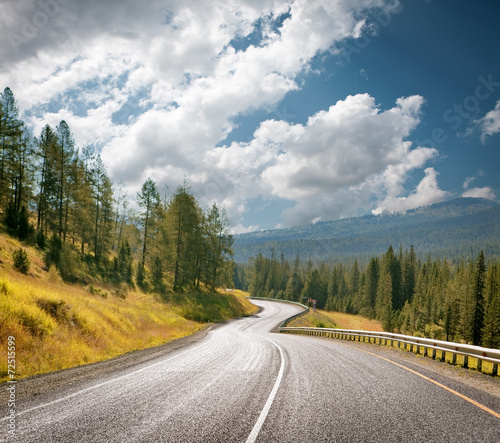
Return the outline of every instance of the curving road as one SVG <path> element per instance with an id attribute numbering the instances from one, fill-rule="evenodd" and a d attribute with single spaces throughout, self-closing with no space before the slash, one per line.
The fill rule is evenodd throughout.
<path id="1" fill-rule="evenodd" d="M 24 385 L 29 392 L 30 380 L 18 383 L 19 399 L 17 403 L 15 436 L 7 435 L 8 412 L 3 397 L 0 406 L 0 441 L 27 442 L 340 442 L 496 442 L 500 441 L 500 397 L 497 392 L 487 393 L 417 367 L 412 367 L 493 411 L 497 416 L 406 369 L 376 355 L 395 360 L 380 347 L 357 344 L 319 338 L 270 333 L 271 329 L 298 310 L 296 306 L 264 301 L 254 301 L 264 309 L 256 316 L 236 320 L 214 327 L 206 334 L 182 347 L 155 354 L 150 358 L 104 371 L 95 371 L 93 377 L 49 388 L 57 374 L 35 380 L 46 385 L 38 394 L 22 395 Z"/>

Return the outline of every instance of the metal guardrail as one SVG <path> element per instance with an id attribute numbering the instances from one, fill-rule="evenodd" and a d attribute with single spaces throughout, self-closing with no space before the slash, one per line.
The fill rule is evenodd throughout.
<path id="1" fill-rule="evenodd" d="M 399 348 L 404 347 L 404 349 L 419 353 L 423 348 L 423 355 L 437 360 L 437 351 L 441 352 L 440 361 L 446 361 L 446 353 L 451 354 L 450 364 L 457 365 L 457 355 L 463 356 L 462 366 L 469 369 L 469 357 L 477 359 L 476 369 L 482 372 L 482 363 L 485 361 L 492 363 L 492 371 L 491 375 L 498 376 L 498 366 L 500 363 L 500 349 L 493 349 L 470 345 L 426 338 L 410 336 L 385 332 L 380 332 L 356 330 L 325 328 L 303 327 L 287 327 L 286 325 L 291 321 L 309 312 L 309 307 L 296 302 L 280 299 L 274 299 L 262 297 L 249 297 L 255 299 L 290 303 L 303 307 L 304 311 L 286 319 L 281 324 L 279 328 L 280 332 L 289 333 L 297 333 L 341 339 L 362 341 L 366 341 L 381 344 L 387 345 L 390 340 L 390 347 L 394 347 L 394 342 L 397 342 Z"/>
<path id="2" fill-rule="evenodd" d="M 380 332 L 340 329 L 324 328 L 292 327 L 280 327 L 280 332 L 297 333 L 341 339 L 372 342 L 387 345 L 390 340 L 389 346 L 393 347 L 395 341 L 400 349 L 403 345 L 406 351 L 409 345 L 410 351 L 419 353 L 423 348 L 423 355 L 436 359 L 437 355 L 437 351 L 441 351 L 441 356 L 440 360 L 446 361 L 446 353 L 451 354 L 451 359 L 448 363 L 457 364 L 457 356 L 461 355 L 463 359 L 462 367 L 469 368 L 469 357 L 477 359 L 476 369 L 482 372 L 482 363 L 485 361 L 492 363 L 492 376 L 498 375 L 498 366 L 500 363 L 500 350 L 464 344 L 398 334 L 384 332 Z"/>

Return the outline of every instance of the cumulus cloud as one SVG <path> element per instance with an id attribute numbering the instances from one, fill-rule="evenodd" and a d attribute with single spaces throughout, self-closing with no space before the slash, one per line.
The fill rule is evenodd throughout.
<path id="1" fill-rule="evenodd" d="M 428 200 L 434 202 L 446 194 L 440 191 L 430 170 L 413 197 L 399 197 L 404 191 L 404 184 L 410 171 L 420 168 L 437 155 L 437 150 L 424 147 L 412 148 L 411 143 L 405 140 L 419 122 L 419 113 L 424 99 L 418 95 L 399 99 L 393 108 L 383 111 L 376 105 L 374 98 L 366 94 L 359 94 L 338 102 L 326 111 L 321 111 L 310 117 L 305 125 L 269 120 L 263 122 L 255 132 L 253 140 L 248 143 L 237 143 L 207 151 L 204 161 L 214 165 L 215 171 L 225 172 L 237 194 L 249 199 L 259 195 L 295 201 L 295 206 L 283 212 L 286 222 L 292 225 L 310 223 L 314 220 L 336 218 L 353 214 L 359 207 L 371 208 L 374 196 L 382 201 L 379 210 L 396 210 L 397 201 L 403 210 L 412 205 L 421 205 L 425 201 L 424 192 L 433 191 Z M 404 204 L 397 199 L 406 200 Z"/>
<path id="2" fill-rule="evenodd" d="M 420 182 L 414 191 L 407 196 L 396 197 L 389 195 L 383 200 L 377 208 L 372 211 L 373 214 L 378 215 L 384 212 L 399 212 L 418 207 L 438 203 L 446 199 L 449 195 L 449 193 L 440 189 L 437 180 L 438 173 L 432 168 L 425 168 L 425 176 Z"/>
<path id="3" fill-rule="evenodd" d="M 322 111 L 309 118 L 306 126 L 284 126 L 282 122 L 271 124 L 270 142 L 283 144 L 285 153 L 277 158 L 277 164 L 264 172 L 263 178 L 275 195 L 284 198 L 309 198 L 325 191 L 334 192 L 344 187 L 356 185 L 372 174 L 382 172 L 389 164 L 396 164 L 409 152 L 409 144 L 403 140 L 419 122 L 418 112 L 423 101 L 422 97 L 416 96 L 398 100 L 397 107 L 383 112 L 377 108 L 374 98 L 366 94 L 359 94 L 338 102 L 327 111 Z"/>
<path id="4" fill-rule="evenodd" d="M 477 187 L 471 188 L 466 191 L 462 194 L 462 197 L 466 197 L 481 198 L 492 200 L 496 200 L 496 196 L 494 192 L 491 187 L 487 186 L 488 187 Z"/>
<path id="5" fill-rule="evenodd" d="M 344 40 L 361 36 L 370 10 L 390 12 L 398 6 L 397 2 L 382 0 L 291 1 L 270 0 L 196 1 L 152 0 L 142 4 L 133 0 L 33 0 L 1 3 L 0 10 L 3 31 L 0 36 L 0 84 L 11 86 L 36 135 L 47 122 L 54 126 L 63 118 L 69 123 L 78 145 L 95 145 L 99 150 L 113 180 L 124 180 L 133 196 L 147 177 L 172 188 L 187 178 L 203 204 L 215 200 L 224 204 L 241 233 L 247 228 L 241 222 L 249 200 L 254 198 L 291 200 L 296 205 L 282 214 L 289 225 L 349 215 L 361 208 L 386 210 L 420 203 L 426 190 L 436 199 L 440 195 L 433 170 L 426 169 L 426 177 L 412 194 L 404 198 L 404 185 L 410 172 L 423 167 L 438 151 L 412 145 L 408 138 L 419 122 L 422 96 L 400 98 L 392 108 L 384 110 L 368 93 L 351 96 L 309 117 L 306 124 L 293 124 L 279 120 L 262 121 L 250 142 L 220 146 L 236 126 L 236 119 L 258 110 L 273 110 L 289 92 L 300 89 L 299 75 L 307 72 L 314 57 L 335 47 Z M 132 97 L 138 105 L 125 113 Z M 116 114 L 124 113 L 121 121 L 116 121 Z"/>
<path id="6" fill-rule="evenodd" d="M 481 133 L 481 139 L 484 143 L 488 137 L 500 132 L 500 99 L 496 104 L 495 108 L 487 113 L 483 118 L 478 121 L 480 127 Z"/>
<path id="7" fill-rule="evenodd" d="M 474 177 L 467 177 L 463 184 L 464 191 L 461 196 L 464 197 L 483 198 L 492 200 L 496 200 L 496 196 L 492 188 L 488 186 L 484 187 L 471 187 L 471 184 L 477 179 Z M 481 168 L 478 173 L 480 177 L 484 176 L 484 172 Z"/>

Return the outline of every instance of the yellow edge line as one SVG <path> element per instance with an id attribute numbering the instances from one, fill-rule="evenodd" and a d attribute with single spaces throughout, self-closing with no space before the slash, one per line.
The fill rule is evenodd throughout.
<path id="1" fill-rule="evenodd" d="M 366 353 L 377 357 L 391 363 L 404 369 L 434 384 L 459 397 L 472 404 L 495 417 L 500 419 L 500 414 L 493 410 L 454 390 L 448 387 L 405 366 L 400 364 L 381 356 L 371 352 L 352 346 L 342 343 L 338 343 L 340 344 Z"/>

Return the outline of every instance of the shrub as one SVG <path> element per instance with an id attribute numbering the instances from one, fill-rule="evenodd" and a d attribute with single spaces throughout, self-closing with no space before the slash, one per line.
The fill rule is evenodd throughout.
<path id="1" fill-rule="evenodd" d="M 36 301 L 37 306 L 50 316 L 57 321 L 62 322 L 67 322 L 70 317 L 69 313 L 71 309 L 65 304 L 67 303 L 63 300 L 40 299 Z"/>
<path id="2" fill-rule="evenodd" d="M 92 285 L 91 284 L 88 288 L 89 293 L 93 295 L 99 295 L 104 298 L 107 298 L 108 294 L 106 291 L 99 288 L 96 288 Z"/>
<path id="3" fill-rule="evenodd" d="M 0 294 L 4 294 L 7 295 L 9 291 L 8 285 L 7 282 L 3 281 L 0 281 Z"/>
<path id="4" fill-rule="evenodd" d="M 137 269 L 136 280 L 137 285 L 141 287 L 144 285 L 145 281 L 145 272 L 144 265 L 140 262 L 138 265 Z"/>
<path id="5" fill-rule="evenodd" d="M 438 340 L 444 340 L 446 339 L 446 335 L 443 327 L 439 325 L 435 324 L 427 324 L 425 327 L 425 335 L 426 337 Z"/>
<path id="6" fill-rule="evenodd" d="M 48 271 L 48 280 L 52 282 L 62 282 L 62 278 L 55 264 L 51 264 Z"/>
<path id="7" fill-rule="evenodd" d="M 27 253 L 24 249 L 20 248 L 16 250 L 13 252 L 14 268 L 18 271 L 23 274 L 27 274 L 29 272 L 30 264 Z"/>

